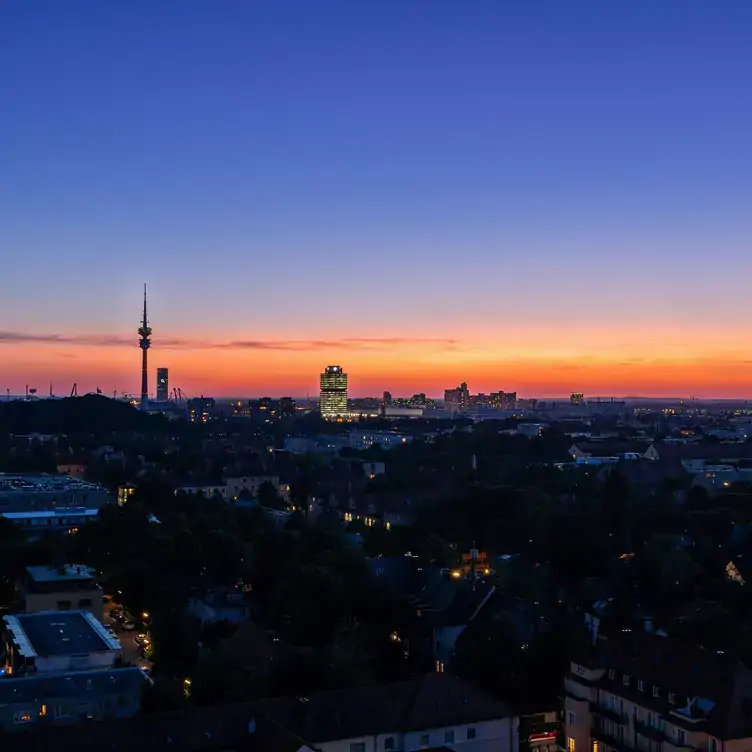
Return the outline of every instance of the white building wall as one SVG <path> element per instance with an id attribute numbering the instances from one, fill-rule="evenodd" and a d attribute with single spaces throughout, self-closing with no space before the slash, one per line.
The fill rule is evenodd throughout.
<path id="1" fill-rule="evenodd" d="M 423 730 L 406 734 L 392 733 L 321 743 L 315 746 L 323 752 L 352 752 L 356 747 L 352 746 L 359 743 L 364 744 L 364 752 L 385 752 L 385 741 L 390 737 L 394 739 L 394 752 L 416 752 L 426 748 L 422 743 L 424 735 L 428 735 L 429 747 L 444 747 L 461 752 L 519 752 L 518 733 L 518 718 L 514 717 L 461 726 L 450 726 Z M 446 731 L 454 731 L 454 742 L 447 742 Z M 475 729 L 475 739 L 468 739 L 468 728 Z"/>

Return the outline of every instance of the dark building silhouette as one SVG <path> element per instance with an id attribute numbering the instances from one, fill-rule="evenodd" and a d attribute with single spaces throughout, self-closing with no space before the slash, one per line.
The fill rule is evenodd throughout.
<path id="1" fill-rule="evenodd" d="M 168 367 L 157 368 L 157 389 L 156 391 L 157 401 L 164 402 L 168 401 L 169 395 L 169 388 Z"/>

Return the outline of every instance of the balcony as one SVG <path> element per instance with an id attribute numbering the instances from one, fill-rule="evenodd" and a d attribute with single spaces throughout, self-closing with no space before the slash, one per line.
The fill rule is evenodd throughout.
<path id="1" fill-rule="evenodd" d="M 634 718 L 634 728 L 637 733 L 648 739 L 661 744 L 667 741 L 670 741 L 665 732 L 665 731 L 650 725 L 644 721 Z"/>
<path id="2" fill-rule="evenodd" d="M 594 723 L 591 729 L 591 738 L 608 746 L 617 752 L 634 752 L 633 748 L 625 740 L 603 730 L 599 723 Z"/>
<path id="3" fill-rule="evenodd" d="M 609 720 L 619 724 L 628 724 L 628 718 L 626 714 L 615 709 L 601 705 L 591 705 L 591 713 L 595 716 Z"/>

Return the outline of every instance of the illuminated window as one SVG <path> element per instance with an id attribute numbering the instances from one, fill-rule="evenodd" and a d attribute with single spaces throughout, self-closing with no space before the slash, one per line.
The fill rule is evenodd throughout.
<path id="1" fill-rule="evenodd" d="M 629 686 L 630 684 L 630 676 L 626 674 L 623 677 L 623 683 L 625 686 Z"/>
<path id="2" fill-rule="evenodd" d="M 597 741 L 593 741 L 592 748 L 592 752 L 600 752 L 599 747 L 599 742 Z"/>
<path id="3" fill-rule="evenodd" d="M 573 737 L 568 737 L 567 740 L 567 752 L 575 752 L 576 748 L 575 741 Z"/>
<path id="4" fill-rule="evenodd" d="M 47 706 L 46 704 L 42 704 L 40 708 L 39 714 L 42 718 L 43 717 L 47 715 Z"/>
<path id="5" fill-rule="evenodd" d="M 638 680 L 638 690 L 642 692 L 644 692 L 646 688 L 645 682 L 642 680 Z"/>
<path id="6" fill-rule="evenodd" d="M 443 673 L 444 671 L 444 663 L 440 661 L 436 660 L 436 672 L 439 673 Z"/>
<path id="7" fill-rule="evenodd" d="M 27 710 L 17 711 L 14 715 L 14 723 L 26 723 L 32 721 L 32 716 L 31 711 Z"/>

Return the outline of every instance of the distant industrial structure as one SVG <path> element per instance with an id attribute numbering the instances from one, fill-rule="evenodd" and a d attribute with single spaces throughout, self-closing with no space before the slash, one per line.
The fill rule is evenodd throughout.
<path id="1" fill-rule="evenodd" d="M 322 417 L 330 419 L 348 415 L 348 402 L 347 398 L 348 382 L 348 376 L 339 365 L 329 365 L 320 376 L 320 397 L 319 406 Z"/>
<path id="2" fill-rule="evenodd" d="M 141 391 L 141 402 L 142 406 L 148 406 L 148 367 L 147 352 L 151 345 L 150 335 L 152 334 L 152 330 L 148 323 L 147 312 L 147 295 L 146 284 L 144 284 L 143 314 L 141 327 L 138 330 L 140 337 L 139 345 L 142 351 L 142 368 Z"/>

